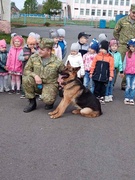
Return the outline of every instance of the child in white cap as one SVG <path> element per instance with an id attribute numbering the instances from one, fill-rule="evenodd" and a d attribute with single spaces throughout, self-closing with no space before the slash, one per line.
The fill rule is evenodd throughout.
<path id="1" fill-rule="evenodd" d="M 62 50 L 62 59 L 64 59 L 65 55 L 66 57 L 67 49 L 67 43 L 65 39 L 65 32 L 66 34 L 65 30 L 60 28 L 60 29 L 57 30 L 59 36 L 59 40 L 58 43 Z"/>
<path id="2" fill-rule="evenodd" d="M 70 54 L 69 54 L 65 63 L 66 66 L 68 61 L 70 62 L 68 63 L 70 63 L 72 67 L 81 67 L 79 71 L 77 72 L 77 76 L 83 83 L 83 77 L 85 73 L 83 60 L 82 57 L 81 53 L 79 53 L 79 47 L 78 43 L 73 43 L 71 46 L 70 50 Z"/>
<path id="3" fill-rule="evenodd" d="M 62 50 L 58 43 L 59 39 L 59 35 L 57 31 L 58 30 L 52 29 L 49 31 L 49 37 L 54 40 L 54 45 L 53 46 L 52 53 L 56 55 L 56 56 L 62 60 Z"/>

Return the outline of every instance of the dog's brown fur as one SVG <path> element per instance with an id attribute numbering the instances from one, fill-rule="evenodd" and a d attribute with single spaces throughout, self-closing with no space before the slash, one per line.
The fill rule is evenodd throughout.
<path id="1" fill-rule="evenodd" d="M 94 118 L 99 116 L 102 114 L 101 107 L 99 100 L 86 88 L 85 88 L 77 77 L 77 71 L 81 68 L 73 68 L 68 62 L 68 64 L 65 69 L 62 73 L 62 78 L 64 82 L 63 81 L 64 89 L 64 96 L 61 101 L 57 108 L 52 112 L 49 113 L 51 119 L 52 118 L 57 118 L 63 115 L 63 114 L 70 103 L 73 103 L 74 105 L 77 109 L 72 111 L 73 114 L 81 114 L 82 116 Z"/>

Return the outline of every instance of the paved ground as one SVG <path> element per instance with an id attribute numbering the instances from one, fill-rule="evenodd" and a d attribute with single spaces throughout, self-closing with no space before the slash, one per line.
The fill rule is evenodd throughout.
<path id="1" fill-rule="evenodd" d="M 123 104 L 124 92 L 120 90 L 120 78 L 118 78 L 114 92 L 114 102 L 102 106 L 103 111 L 103 115 L 95 119 L 85 118 L 78 115 L 72 115 L 70 110 L 74 107 L 69 107 L 61 118 L 55 120 L 49 119 L 48 112 L 44 110 L 44 106 L 42 102 L 38 100 L 38 109 L 28 114 L 23 113 L 23 109 L 27 103 L 27 100 L 21 100 L 18 95 L 14 95 L 0 94 L 0 100 L 1 104 L 0 109 L 0 180 L 135 180 L 135 107 L 127 106 Z M 93 38 L 101 32 L 106 32 L 110 40 L 112 34 L 112 30 L 104 29 L 97 29 L 86 27 L 66 26 L 68 46 L 70 46 L 71 42 L 75 42 L 77 38 L 77 34 L 81 31 L 84 30 L 91 33 Z M 44 27 L 42 28 L 27 28 L 15 29 L 12 31 L 26 35 L 31 31 L 35 31 L 43 36 L 47 36 L 49 28 Z M 61 98 L 58 98 L 55 104 L 56 107 Z"/>

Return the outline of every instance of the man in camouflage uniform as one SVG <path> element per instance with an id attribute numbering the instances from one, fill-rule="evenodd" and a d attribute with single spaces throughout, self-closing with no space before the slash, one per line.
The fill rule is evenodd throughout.
<path id="1" fill-rule="evenodd" d="M 24 72 L 23 78 L 22 80 L 23 86 L 25 93 L 26 98 L 28 98 L 30 103 L 29 104 L 29 105 L 24 108 L 24 112 L 30 112 L 36 109 L 37 103 L 36 105 L 36 100 L 35 93 L 41 94 L 41 98 L 45 104 L 45 109 L 52 109 L 58 93 L 58 83 L 57 81 L 59 73 L 65 68 L 64 64 L 61 60 L 51 53 L 53 45 L 53 40 L 48 38 L 43 38 L 40 44 L 40 47 L 39 52 L 40 53 L 31 55 L 25 67 Z"/>
<path id="2" fill-rule="evenodd" d="M 129 15 L 122 18 L 118 21 L 115 27 L 113 34 L 115 38 L 119 41 L 119 46 L 118 50 L 121 54 L 122 58 L 123 61 L 125 56 L 126 51 L 128 51 L 127 47 L 127 43 L 130 39 L 135 38 L 135 4 L 132 4 L 130 9 L 130 13 Z M 126 81 L 124 77 L 121 84 L 121 89 L 124 90 L 125 90 Z"/>

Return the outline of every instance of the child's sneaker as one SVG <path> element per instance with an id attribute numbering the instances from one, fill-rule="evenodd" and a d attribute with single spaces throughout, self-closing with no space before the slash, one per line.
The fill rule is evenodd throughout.
<path id="1" fill-rule="evenodd" d="M 15 90 L 11 90 L 7 93 L 10 94 L 15 94 Z"/>
<path id="2" fill-rule="evenodd" d="M 20 90 L 16 90 L 16 94 L 20 94 Z"/>
<path id="3" fill-rule="evenodd" d="M 0 89 L 0 93 L 4 92 L 4 89 Z"/>
<path id="4" fill-rule="evenodd" d="M 25 99 L 25 95 L 23 93 L 20 97 L 20 99 Z"/>
<path id="5" fill-rule="evenodd" d="M 104 97 L 100 97 L 100 102 L 103 106 L 105 103 Z"/>
<path id="6" fill-rule="evenodd" d="M 11 90 L 9 88 L 5 88 L 5 92 L 9 92 Z"/>
<path id="7" fill-rule="evenodd" d="M 105 102 L 109 102 L 109 96 L 105 96 Z"/>
<path id="8" fill-rule="evenodd" d="M 133 105 L 134 107 L 135 104 L 134 100 L 130 100 L 130 105 Z"/>
<path id="9" fill-rule="evenodd" d="M 129 105 L 130 103 L 129 99 L 127 97 L 126 99 L 125 97 L 124 102 L 125 105 Z"/>
<path id="10" fill-rule="evenodd" d="M 109 95 L 109 102 L 112 102 L 113 100 L 113 96 L 111 95 Z"/>

